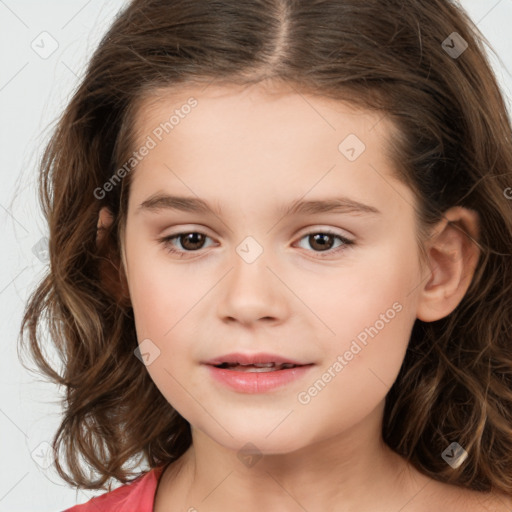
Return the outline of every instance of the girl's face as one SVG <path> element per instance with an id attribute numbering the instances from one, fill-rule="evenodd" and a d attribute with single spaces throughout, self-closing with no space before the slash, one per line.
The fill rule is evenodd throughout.
<path id="1" fill-rule="evenodd" d="M 419 262 L 412 190 L 392 177 L 392 164 L 385 156 L 386 141 L 393 127 L 380 116 L 354 110 L 344 103 L 289 91 L 271 92 L 260 85 L 249 88 L 218 86 L 165 92 L 158 101 L 142 105 L 137 120 L 138 146 L 124 240 L 124 261 L 141 352 L 150 375 L 166 399 L 192 425 L 223 446 L 237 450 L 250 441 L 263 453 L 286 453 L 350 430 L 380 407 L 401 366 L 417 312 L 420 284 L 425 274 Z M 265 353 L 306 365 L 298 370 L 282 370 L 278 373 L 215 369 L 204 362 L 234 353 L 249 355 Z M 164 196 L 178 196 L 191 200 L 172 200 Z"/>

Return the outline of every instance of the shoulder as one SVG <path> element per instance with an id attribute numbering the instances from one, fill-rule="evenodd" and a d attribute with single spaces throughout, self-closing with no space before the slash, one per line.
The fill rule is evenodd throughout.
<path id="1" fill-rule="evenodd" d="M 465 499 L 462 503 L 463 507 L 460 508 L 461 512 L 510 512 L 512 509 L 512 498 L 511 496 L 496 492 L 491 492 L 487 493 L 474 491 L 467 491 Z"/>
<path id="2" fill-rule="evenodd" d="M 152 512 L 157 485 L 165 466 L 161 466 L 151 470 L 140 476 L 132 482 L 121 486 L 111 491 L 95 497 L 85 503 L 68 508 L 63 512 L 131 512 L 136 509 L 139 512 Z"/>
<path id="3" fill-rule="evenodd" d="M 406 508 L 415 512 L 430 512 L 434 510 L 448 510 L 452 512 L 512 512 L 512 494 L 507 494 L 494 490 L 490 492 L 478 491 L 436 480 L 420 472 L 412 466 L 408 466 L 412 485 L 406 485 L 410 498 Z"/>
<path id="4" fill-rule="evenodd" d="M 431 498 L 430 504 L 434 503 L 441 510 L 446 507 L 453 512 L 510 512 L 512 509 L 512 496 L 495 491 L 491 492 L 482 492 L 458 487 L 451 485 L 444 484 L 437 487 Z"/>

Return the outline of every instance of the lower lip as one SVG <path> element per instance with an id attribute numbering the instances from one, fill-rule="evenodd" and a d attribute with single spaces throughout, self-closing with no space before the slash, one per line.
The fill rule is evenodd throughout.
<path id="1" fill-rule="evenodd" d="M 208 364 L 209 370 L 213 378 L 238 392 L 247 393 L 263 393 L 284 386 L 289 383 L 300 378 L 306 374 L 313 365 L 312 364 L 281 370 L 262 372 L 255 372 L 239 371 L 219 368 Z"/>

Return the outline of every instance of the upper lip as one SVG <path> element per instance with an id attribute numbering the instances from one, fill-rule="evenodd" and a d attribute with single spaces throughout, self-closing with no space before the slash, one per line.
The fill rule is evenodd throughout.
<path id="1" fill-rule="evenodd" d="M 275 354 L 267 353 L 256 353 L 252 354 L 236 353 L 232 353 L 224 355 L 209 360 L 204 363 L 210 365 L 219 365 L 223 363 L 238 363 L 242 364 L 269 363 L 284 364 L 286 363 L 301 366 L 312 363 L 306 363 L 280 356 Z"/>

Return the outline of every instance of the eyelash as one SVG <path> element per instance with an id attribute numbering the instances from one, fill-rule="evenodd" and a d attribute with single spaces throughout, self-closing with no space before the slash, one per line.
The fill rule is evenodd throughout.
<path id="1" fill-rule="evenodd" d="M 317 253 L 321 257 L 331 256 L 331 255 L 336 254 L 345 250 L 350 246 L 354 244 L 354 242 L 338 234 L 328 230 L 324 230 L 322 231 L 314 231 L 304 234 L 299 240 L 315 234 L 321 234 L 330 235 L 340 240 L 343 244 L 336 248 L 323 251 L 308 251 Z M 198 231 L 184 231 L 186 232 L 181 232 L 161 238 L 158 241 L 163 244 L 168 252 L 176 255 L 181 258 L 186 257 L 186 253 L 196 253 L 201 251 L 201 249 L 194 251 L 184 251 L 175 249 L 173 245 L 171 244 L 172 240 L 177 239 L 184 235 L 191 234 L 201 234 L 208 238 L 211 238 L 207 235 Z"/>

